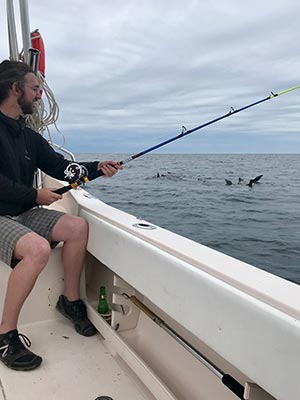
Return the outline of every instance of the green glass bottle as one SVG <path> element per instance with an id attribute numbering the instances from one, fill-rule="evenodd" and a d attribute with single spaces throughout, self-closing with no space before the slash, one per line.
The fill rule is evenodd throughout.
<path id="1" fill-rule="evenodd" d="M 106 297 L 106 290 L 105 286 L 101 286 L 100 288 L 99 301 L 98 305 L 97 310 L 99 314 L 106 314 L 109 312 L 109 308 Z"/>

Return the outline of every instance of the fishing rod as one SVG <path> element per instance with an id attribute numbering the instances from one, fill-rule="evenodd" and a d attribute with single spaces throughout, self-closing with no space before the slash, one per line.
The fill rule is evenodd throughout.
<path id="1" fill-rule="evenodd" d="M 177 135 L 156 145 L 151 147 L 131 156 L 130 157 L 119 162 L 119 165 L 123 165 L 157 149 L 170 143 L 185 136 L 217 122 L 247 109 L 279 96 L 300 88 L 300 85 L 298 85 L 293 87 L 277 93 L 272 93 L 268 96 L 262 99 L 242 107 L 238 109 L 231 107 L 229 112 L 221 116 L 188 130 L 183 126 L 181 132 Z M 78 163 L 79 173 L 71 179 L 69 185 L 63 187 L 54 191 L 56 192 L 54 193 L 63 194 L 67 192 L 72 189 L 75 189 L 82 184 L 86 183 L 104 175 L 104 173 L 100 170 L 87 175 L 85 167 L 82 169 Z"/>
<path id="2" fill-rule="evenodd" d="M 170 336 L 191 354 L 199 361 L 216 376 L 220 379 L 223 384 L 230 390 L 240 399 L 245 400 L 244 395 L 245 388 L 234 377 L 227 373 L 223 371 L 211 361 L 203 354 L 194 347 L 166 323 L 156 314 L 149 308 L 139 300 L 133 295 L 129 296 L 126 292 L 121 294 L 128 300 L 129 300 L 152 320 L 156 324 L 166 332 Z"/>

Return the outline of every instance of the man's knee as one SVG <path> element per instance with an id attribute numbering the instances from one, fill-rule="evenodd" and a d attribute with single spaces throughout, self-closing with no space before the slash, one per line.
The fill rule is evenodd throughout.
<path id="1" fill-rule="evenodd" d="M 51 248 L 49 242 L 45 239 L 37 234 L 33 232 L 27 234 L 20 238 L 15 247 L 14 257 L 21 260 L 26 258 L 29 264 L 38 268 L 43 268 L 47 263 L 51 252 Z"/>
<path id="2" fill-rule="evenodd" d="M 73 216 L 74 220 L 73 223 L 73 227 L 72 232 L 75 238 L 78 239 L 87 240 L 88 235 L 88 231 L 89 227 L 87 221 L 84 219 L 80 217 L 77 217 Z"/>
<path id="3" fill-rule="evenodd" d="M 83 241 L 87 241 L 88 235 L 88 224 L 83 218 L 66 214 L 60 219 L 54 227 L 52 233 L 52 237 L 51 235 L 53 241 L 62 241 L 67 242 L 71 240 L 72 241 L 76 240 L 81 242 Z"/>
<path id="4" fill-rule="evenodd" d="M 69 215 L 68 216 L 68 221 L 66 221 L 66 225 L 68 229 L 69 238 L 78 239 L 83 239 L 87 238 L 88 232 L 88 225 L 87 221 L 80 217 Z"/>

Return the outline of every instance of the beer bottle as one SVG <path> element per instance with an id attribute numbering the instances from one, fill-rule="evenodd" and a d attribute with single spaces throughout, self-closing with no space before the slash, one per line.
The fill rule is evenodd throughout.
<path id="1" fill-rule="evenodd" d="M 97 310 L 99 314 L 106 314 L 109 312 L 109 308 L 106 297 L 106 290 L 105 286 L 101 286 L 100 289 L 99 301 L 98 305 Z"/>

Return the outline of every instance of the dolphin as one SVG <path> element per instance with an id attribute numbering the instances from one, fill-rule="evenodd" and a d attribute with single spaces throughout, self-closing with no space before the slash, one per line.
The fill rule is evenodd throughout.
<path id="1" fill-rule="evenodd" d="M 260 175 L 252 179 L 250 179 L 249 184 L 248 182 L 247 186 L 252 187 L 254 183 L 258 183 L 258 182 L 263 176 L 264 175 Z"/>

